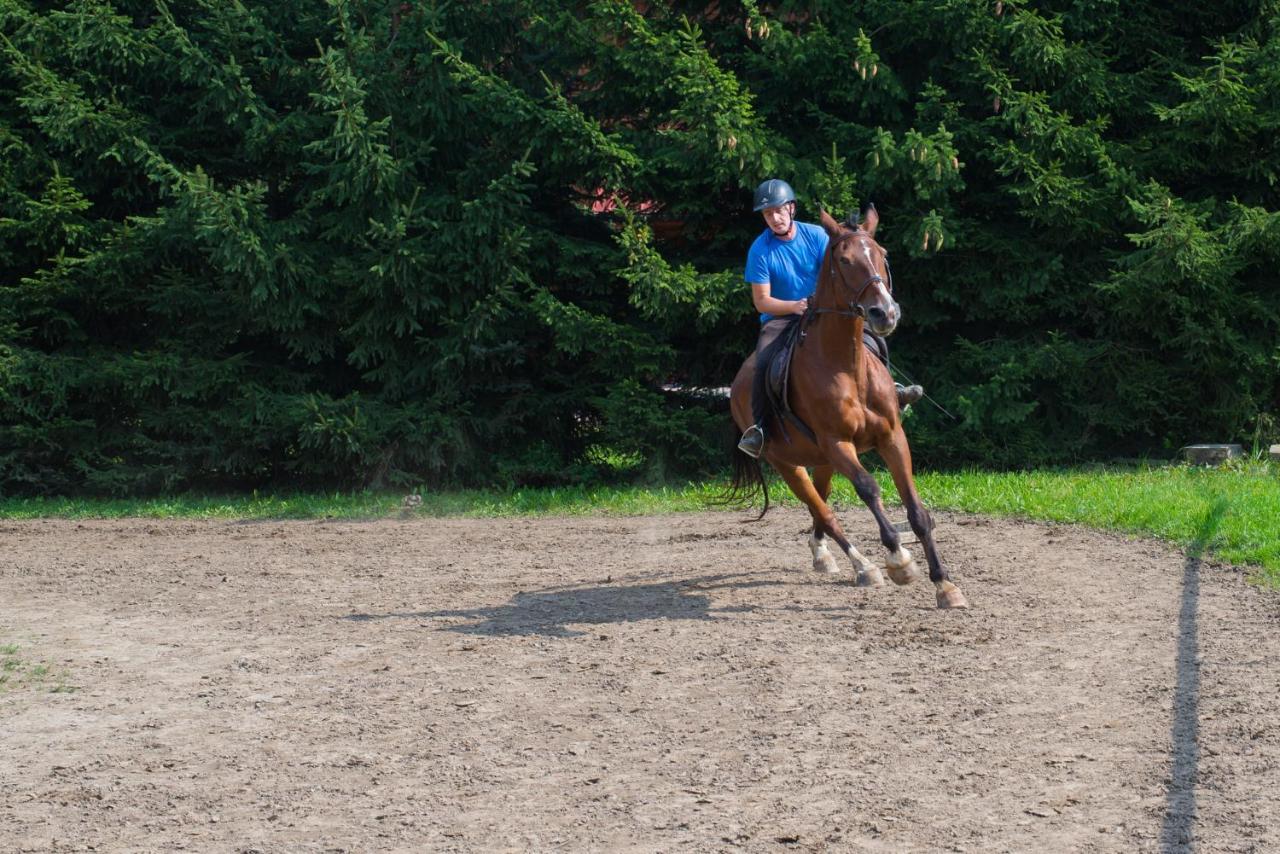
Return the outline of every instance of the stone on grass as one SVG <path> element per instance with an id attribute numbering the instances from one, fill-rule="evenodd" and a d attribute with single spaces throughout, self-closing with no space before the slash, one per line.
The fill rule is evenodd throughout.
<path id="1" fill-rule="evenodd" d="M 1242 446 L 1238 444 L 1195 444 L 1186 446 L 1181 449 L 1184 457 L 1189 463 L 1203 465 L 1216 465 L 1224 462 L 1230 458 L 1243 456 Z"/>

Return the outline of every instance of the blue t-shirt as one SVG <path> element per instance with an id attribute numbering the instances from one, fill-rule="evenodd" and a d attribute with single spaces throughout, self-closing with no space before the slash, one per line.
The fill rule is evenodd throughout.
<path id="1" fill-rule="evenodd" d="M 814 292 L 829 238 L 825 230 L 813 224 L 797 222 L 795 236 L 789 241 L 780 240 L 767 227 L 749 248 L 744 277 L 748 284 L 769 284 L 771 297 L 786 300 L 796 300 L 809 297 Z M 762 324 L 772 319 L 772 315 L 760 314 Z"/>

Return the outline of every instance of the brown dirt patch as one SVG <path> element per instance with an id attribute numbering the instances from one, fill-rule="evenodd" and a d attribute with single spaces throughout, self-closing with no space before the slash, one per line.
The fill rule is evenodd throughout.
<path id="1" fill-rule="evenodd" d="M 229 523 L 129 521 L 0 523 L 0 642 L 50 673 L 0 688 L 0 848 L 7 850 L 599 850 L 1280 851 L 1280 611 L 1275 594 L 1250 587 L 1237 569 L 1190 560 L 1173 547 L 1079 529 L 939 514 L 941 549 L 974 607 L 968 612 L 937 612 L 930 584 L 867 592 L 811 573 L 802 513 L 784 508 L 756 526 L 731 513 L 629 518 Z M 882 553 L 866 536 L 858 544 L 869 557 Z"/>

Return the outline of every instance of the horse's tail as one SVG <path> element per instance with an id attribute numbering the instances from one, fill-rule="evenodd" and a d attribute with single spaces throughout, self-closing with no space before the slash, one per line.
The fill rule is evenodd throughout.
<path id="1" fill-rule="evenodd" d="M 763 508 L 760 514 L 754 521 L 761 521 L 770 508 L 769 494 L 766 480 L 759 460 L 748 456 L 737 448 L 737 435 L 736 430 L 731 437 L 730 451 L 733 468 L 732 478 L 725 490 L 711 499 L 710 504 L 718 506 L 749 506 L 757 492 L 763 494 Z"/>

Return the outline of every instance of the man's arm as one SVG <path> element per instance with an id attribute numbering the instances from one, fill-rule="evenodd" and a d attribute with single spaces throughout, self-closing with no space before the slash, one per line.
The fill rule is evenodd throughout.
<path id="1" fill-rule="evenodd" d="M 793 300 L 774 299 L 770 294 L 771 287 L 769 283 L 752 283 L 752 298 L 755 308 L 762 313 L 778 316 L 803 313 L 807 307 L 807 299 Z"/>

